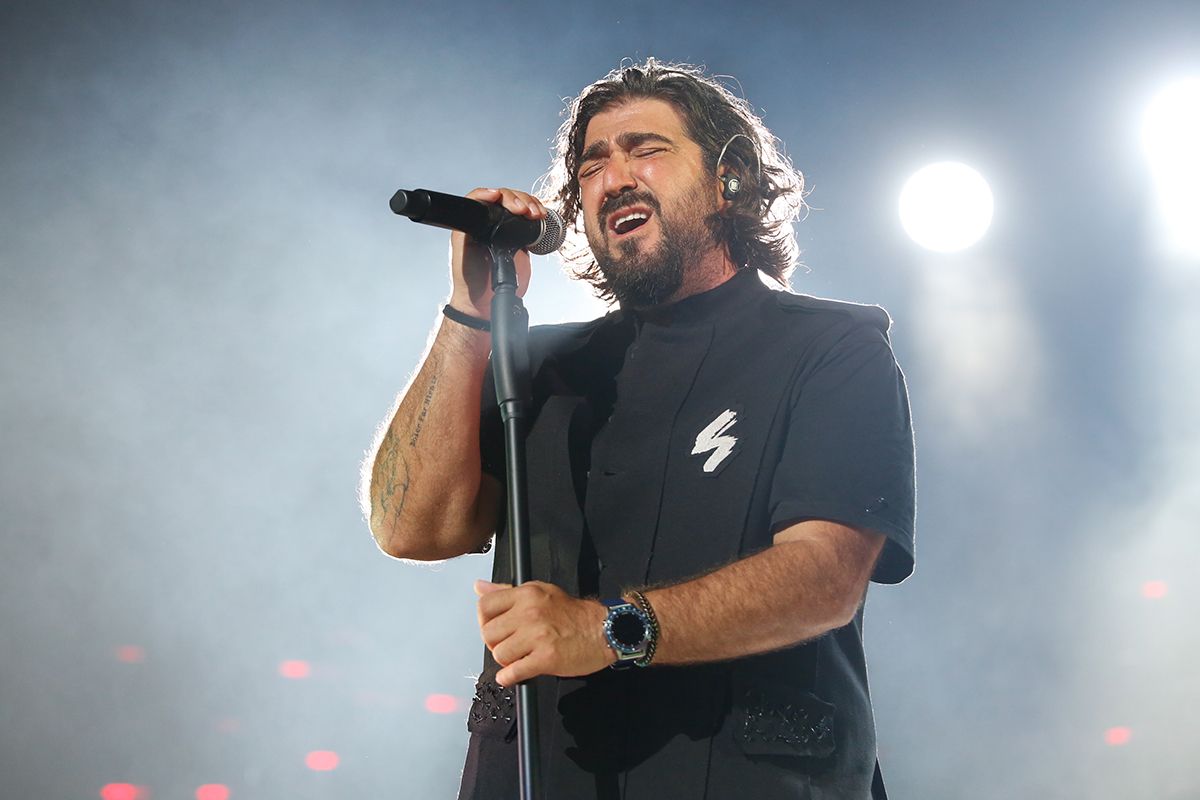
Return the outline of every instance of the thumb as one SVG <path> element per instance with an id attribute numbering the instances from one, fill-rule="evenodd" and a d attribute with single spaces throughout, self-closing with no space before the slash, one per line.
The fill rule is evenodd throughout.
<path id="1" fill-rule="evenodd" d="M 474 591 L 479 597 L 495 591 L 511 588 L 510 584 L 502 584 L 494 583 L 480 579 L 474 582 Z"/>

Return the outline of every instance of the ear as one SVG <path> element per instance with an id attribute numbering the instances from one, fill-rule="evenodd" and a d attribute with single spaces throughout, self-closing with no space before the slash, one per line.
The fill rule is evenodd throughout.
<path id="1" fill-rule="evenodd" d="M 726 180 L 734 174 L 723 164 L 718 167 L 717 178 L 715 189 L 717 197 L 718 212 L 724 214 L 733 202 L 726 189 Z"/>

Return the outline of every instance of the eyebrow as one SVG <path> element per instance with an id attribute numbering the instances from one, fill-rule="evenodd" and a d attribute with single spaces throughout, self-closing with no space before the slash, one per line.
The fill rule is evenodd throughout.
<path id="1" fill-rule="evenodd" d="M 626 132 L 617 135 L 617 143 L 623 150 L 631 150 L 647 142 L 655 142 L 674 146 L 675 142 L 669 138 L 661 134 L 650 132 Z M 594 143 L 584 150 L 579 159 L 581 165 L 589 161 L 609 155 L 610 149 L 608 140 L 601 140 Z"/>

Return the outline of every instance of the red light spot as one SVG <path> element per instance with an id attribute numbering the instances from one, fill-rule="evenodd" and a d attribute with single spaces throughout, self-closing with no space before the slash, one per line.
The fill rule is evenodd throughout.
<path id="1" fill-rule="evenodd" d="M 1159 599 L 1165 596 L 1168 591 L 1168 587 L 1165 581 L 1157 580 L 1146 581 L 1142 586 L 1142 592 L 1143 596 L 1149 599 Z"/>
<path id="2" fill-rule="evenodd" d="M 311 769 L 315 771 L 332 771 L 339 765 L 339 758 L 336 752 L 330 751 L 312 751 L 307 754 L 305 761 L 306 765 Z"/>
<path id="3" fill-rule="evenodd" d="M 301 679 L 309 677 L 311 673 L 310 666 L 308 662 L 301 660 L 286 660 L 280 663 L 278 670 L 280 675 L 286 678 L 293 679 Z"/>
<path id="4" fill-rule="evenodd" d="M 100 797 L 104 800 L 142 800 L 149 797 L 149 794 L 145 787 L 138 786 L 133 784 L 123 783 L 112 783 L 104 786 L 100 791 Z"/>
<path id="5" fill-rule="evenodd" d="M 143 647 L 135 645 L 123 645 L 115 648 L 115 657 L 120 661 L 124 663 L 141 663 L 145 661 L 146 654 Z M 122 784 L 112 784 L 115 785 L 124 785 Z"/>
<path id="6" fill-rule="evenodd" d="M 438 714 L 448 714 L 453 713 L 458 710 L 459 706 L 458 700 L 454 696 L 445 694 L 429 694 L 425 700 L 425 707 L 427 711 Z"/>
<path id="7" fill-rule="evenodd" d="M 235 717 L 225 717 L 217 721 L 216 726 L 216 730 L 221 733 L 226 734 L 236 733 L 240 728 L 240 720 Z"/>
<path id="8" fill-rule="evenodd" d="M 1105 734 L 1105 740 L 1108 745 L 1113 746 L 1119 746 L 1127 744 L 1130 740 L 1132 736 L 1132 730 L 1126 727 L 1112 727 L 1107 730 Z"/>
<path id="9" fill-rule="evenodd" d="M 225 785 L 219 784 L 206 784 L 197 788 L 195 794 L 196 800 L 228 800 L 230 794 L 229 790 Z"/>

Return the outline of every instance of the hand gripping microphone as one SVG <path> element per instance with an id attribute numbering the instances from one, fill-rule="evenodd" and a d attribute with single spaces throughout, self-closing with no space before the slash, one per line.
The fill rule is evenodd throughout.
<path id="1" fill-rule="evenodd" d="M 534 254 L 543 255 L 559 250 L 565 239 L 565 227 L 561 215 L 549 209 L 544 220 L 533 220 L 513 214 L 498 205 L 483 203 L 472 199 L 422 189 L 408 190 L 397 190 L 389 204 L 394 213 L 407 217 L 416 222 L 464 232 L 479 242 L 496 247 L 517 249 L 522 248 Z"/>

